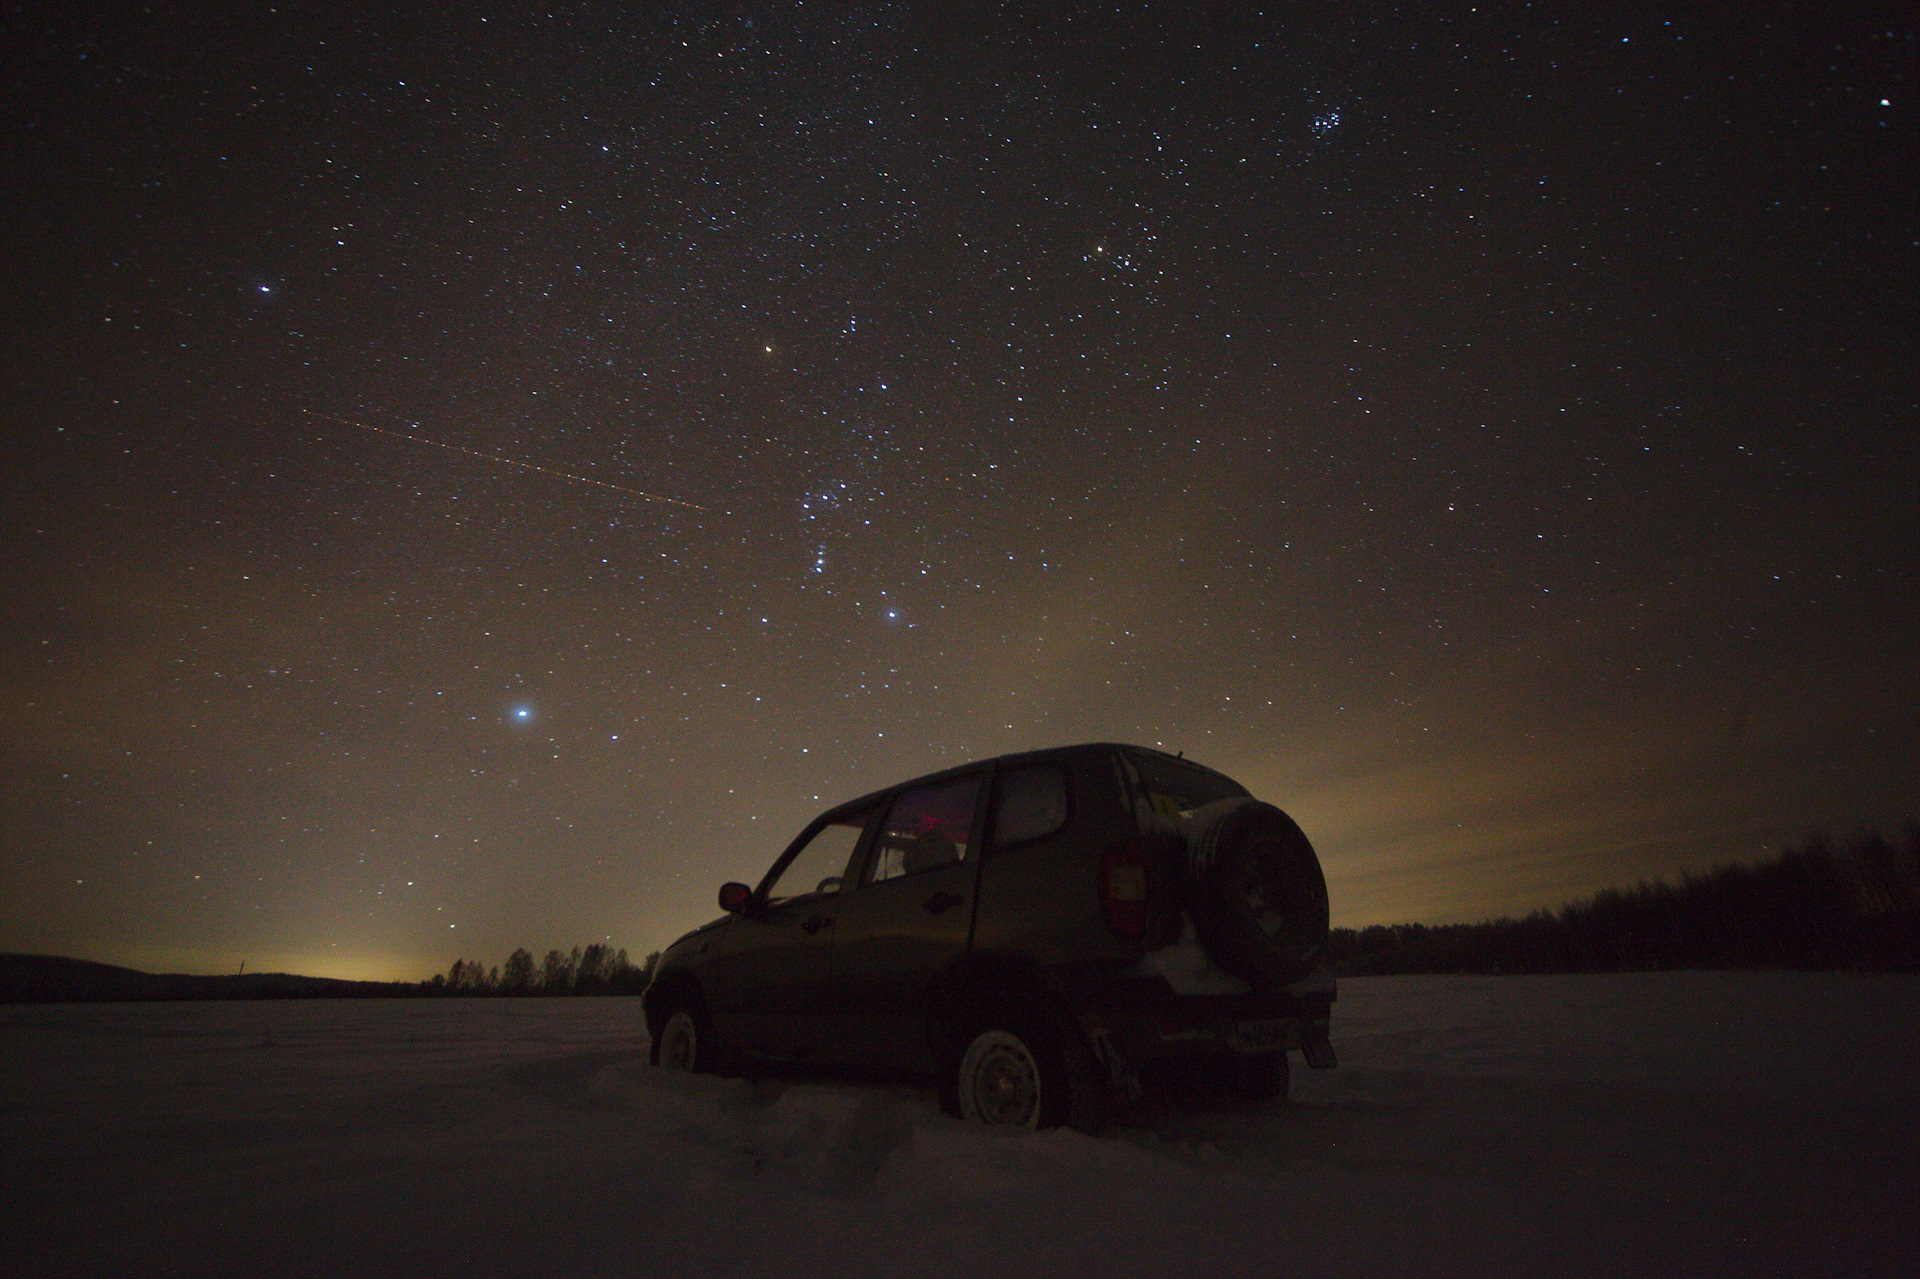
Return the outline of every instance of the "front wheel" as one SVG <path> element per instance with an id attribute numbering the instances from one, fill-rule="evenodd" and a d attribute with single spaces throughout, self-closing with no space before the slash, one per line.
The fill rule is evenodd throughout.
<path id="1" fill-rule="evenodd" d="M 670 1012 L 652 1046 L 652 1061 L 656 1067 L 693 1073 L 706 1073 L 712 1070 L 712 1037 L 705 1020 L 694 1005 L 682 1004 Z"/>

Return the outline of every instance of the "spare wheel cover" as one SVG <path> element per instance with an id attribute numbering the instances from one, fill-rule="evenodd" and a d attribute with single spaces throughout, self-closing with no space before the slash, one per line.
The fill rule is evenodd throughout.
<path id="1" fill-rule="evenodd" d="M 1318 858 L 1299 826 L 1277 807 L 1247 798 L 1205 805 L 1184 822 L 1188 852 L 1187 904 L 1200 945 L 1219 968 L 1257 986 L 1289 983 L 1312 969 L 1321 959 L 1329 928 L 1328 894 Z"/>

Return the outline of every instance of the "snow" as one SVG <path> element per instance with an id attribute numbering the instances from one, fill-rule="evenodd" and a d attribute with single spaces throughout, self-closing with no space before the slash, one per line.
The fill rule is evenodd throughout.
<path id="1" fill-rule="evenodd" d="M 7 1275 L 718 1276 L 1725 1274 L 1909 1273 L 1920 1248 L 1915 1202 L 1920 1185 L 1920 977 L 1683 973 L 1560 977 L 1371 978 L 1343 981 L 1333 1023 L 1339 1070 L 1295 1073 L 1292 1103 L 1247 1109 L 1131 1106 L 1109 1132 L 1006 1133 L 964 1125 L 939 1114 L 930 1088 L 799 1079 L 743 1081 L 673 1075 L 647 1067 L 637 1001 L 527 999 L 83 1005 L 0 1008 L 0 1075 L 7 1190 L 0 1226 L 0 1272 Z"/>

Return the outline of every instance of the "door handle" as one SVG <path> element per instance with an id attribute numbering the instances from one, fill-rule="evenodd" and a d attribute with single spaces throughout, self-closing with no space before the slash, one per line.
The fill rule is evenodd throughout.
<path id="1" fill-rule="evenodd" d="M 964 901 L 962 896 L 942 890 L 935 893 L 924 903 L 924 909 L 930 914 L 937 915 Z"/>
<path id="2" fill-rule="evenodd" d="M 809 935 L 815 934 L 826 928 L 831 927 L 834 921 L 831 917 L 816 914 L 805 920 L 801 925 L 801 930 Z"/>

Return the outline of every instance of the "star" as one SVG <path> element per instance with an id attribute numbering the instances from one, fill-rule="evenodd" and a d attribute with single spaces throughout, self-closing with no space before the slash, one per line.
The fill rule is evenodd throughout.
<path id="1" fill-rule="evenodd" d="M 301 898 L 459 857 L 465 943 L 491 959 L 622 929 L 641 952 L 702 921 L 712 878 L 764 872 L 768 827 L 800 827 L 828 803 L 917 772 L 1076 737 L 1166 742 L 1288 809 L 1322 852 L 1341 923 L 1473 920 L 1773 850 L 1810 829 L 1897 824 L 1913 802 L 1894 741 L 1913 700 L 1910 373 L 1885 318 L 1910 313 L 1901 261 L 1904 46 L 1795 6 L 1770 27 L 1709 16 L 1638 33 L 1619 72 L 1594 72 L 1594 24 L 1542 24 L 1517 5 L 1366 38 L 1313 6 L 1233 6 L 1232 20 L 1187 22 L 1173 5 L 1093 28 L 1037 5 L 1020 24 L 836 22 L 698 3 L 526 26 L 521 83 L 502 84 L 493 33 L 391 7 L 380 40 L 435 51 L 437 87 L 346 57 L 326 6 L 285 6 L 232 33 L 236 78 L 303 48 L 301 92 L 274 97 L 269 147 L 255 94 L 179 95 L 167 69 L 202 56 L 192 32 L 79 5 L 36 8 L 46 75 L 74 72 L 23 139 L 42 195 L 16 213 L 43 252 L 9 258 L 7 284 L 37 305 L 17 344 L 51 408 L 9 493 L 6 693 L 34 716 L 0 786 L 0 904 L 83 878 L 89 903 L 5 943 L 71 950 L 114 917 L 215 952 L 238 940 L 192 869 L 205 856 L 282 891 L 275 932 L 291 956 L 343 922 Z M 339 973 L 421 976 L 448 962 L 398 917 L 367 933 Z M 1773 699 L 1739 752 L 1693 749 L 1759 679 Z M 498 907 L 495 886 L 552 863 L 552 911 Z M 139 900 L 115 863 L 126 846 L 181 899 Z M 1801 48 L 1787 94 L 1725 92 Z M 196 824 L 170 796 L 217 793 L 224 816 Z"/>

